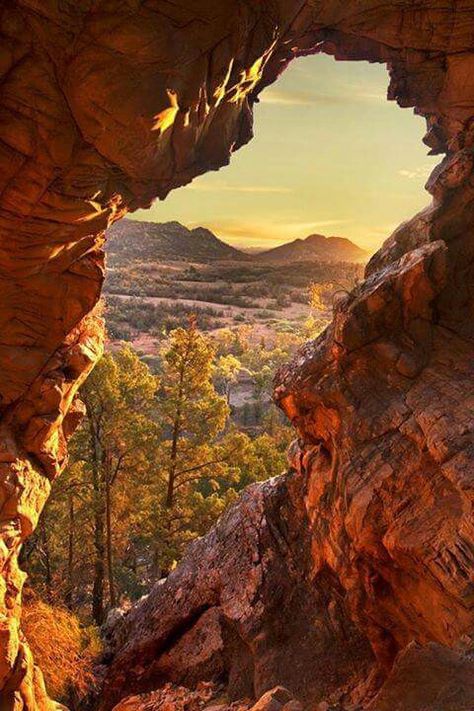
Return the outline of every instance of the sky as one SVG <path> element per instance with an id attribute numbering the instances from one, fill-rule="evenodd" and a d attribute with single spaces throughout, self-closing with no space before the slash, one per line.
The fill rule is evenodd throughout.
<path id="1" fill-rule="evenodd" d="M 204 226 L 229 243 L 243 248 L 267 248 L 314 233 L 347 237 L 366 249 L 374 252 L 399 224 L 427 205 L 431 199 L 424 189 L 425 181 L 440 158 L 426 156 L 428 149 L 421 141 L 425 131 L 425 122 L 410 109 L 400 109 L 397 104 L 386 100 L 388 75 L 384 66 L 362 62 L 336 62 L 332 57 L 319 55 L 295 60 L 274 85 L 264 90 L 255 109 L 254 140 L 232 155 L 230 166 L 195 179 L 192 184 L 171 193 L 164 202 L 156 201 L 151 209 L 134 213 L 133 218 L 161 222 L 176 220 L 189 227 Z"/>

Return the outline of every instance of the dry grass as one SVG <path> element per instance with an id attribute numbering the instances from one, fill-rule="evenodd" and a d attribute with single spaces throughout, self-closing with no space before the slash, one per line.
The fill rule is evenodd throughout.
<path id="1" fill-rule="evenodd" d="M 43 672 L 48 692 L 54 698 L 61 700 L 66 698 L 71 690 L 79 697 L 85 694 L 92 684 L 93 678 L 92 669 L 94 658 L 100 653 L 100 643 L 97 631 L 93 628 L 82 628 L 77 617 L 65 608 L 50 605 L 36 598 L 25 603 L 22 615 L 22 627 L 36 662 Z"/>

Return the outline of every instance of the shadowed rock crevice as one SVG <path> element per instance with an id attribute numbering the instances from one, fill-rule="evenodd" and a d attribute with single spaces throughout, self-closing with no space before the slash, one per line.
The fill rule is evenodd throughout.
<path id="1" fill-rule="evenodd" d="M 472 395 L 474 64 L 472 3 L 416 2 L 357 2 L 286 0 L 163 3 L 159 0 L 116 2 L 10 0 L 0 8 L 0 409 L 0 689 L 2 709 L 53 709 L 19 628 L 23 576 L 16 563 L 20 546 L 36 525 L 53 480 L 67 461 L 66 442 L 81 415 L 76 391 L 102 352 L 103 325 L 95 309 L 102 285 L 104 229 L 115 220 L 190 181 L 195 176 L 228 163 L 231 152 L 252 138 L 252 105 L 296 56 L 324 51 L 340 59 L 385 62 L 390 74 L 389 97 L 427 117 L 426 145 L 444 158 L 427 183 L 434 204 L 397 230 L 369 264 L 366 281 L 337 306 L 333 324 L 319 340 L 308 344 L 277 378 L 276 398 L 297 428 L 301 448 L 293 453 L 295 475 L 248 491 L 240 505 L 210 534 L 200 560 L 194 559 L 203 543 L 196 543 L 183 567 L 127 617 L 128 641 L 118 648 L 107 683 L 106 706 L 152 680 L 151 667 L 165 662 L 152 654 L 174 629 L 183 631 L 166 655 L 197 630 L 205 615 L 214 615 L 210 629 L 216 649 L 234 647 L 235 670 L 225 668 L 228 678 L 251 677 L 256 696 L 294 671 L 291 683 L 300 697 L 319 699 L 367 679 L 375 654 L 378 666 L 369 680 L 388 674 L 397 653 L 411 643 L 440 645 L 447 667 L 459 643 L 472 633 L 472 482 L 473 470 Z M 200 610 L 207 610 L 188 631 L 179 626 Z M 140 656 L 142 637 L 149 640 L 139 669 L 129 663 Z M 334 649 L 334 674 L 328 672 L 328 649 Z M 225 532 L 230 518 L 237 517 L 240 529 Z M 222 632 L 221 613 L 235 635 Z M 239 662 L 250 648 L 253 664 Z M 231 579 L 219 571 L 245 571 Z M 197 658 L 196 670 L 207 667 Z"/>

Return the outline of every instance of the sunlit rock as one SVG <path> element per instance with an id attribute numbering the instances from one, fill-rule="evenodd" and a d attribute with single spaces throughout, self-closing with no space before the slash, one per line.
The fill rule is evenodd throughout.
<path id="1" fill-rule="evenodd" d="M 0 403 L 2 419 L 0 449 L 0 707 L 6 711 L 53 709 L 19 628 L 23 575 L 16 564 L 20 546 L 36 525 L 51 484 L 66 462 L 66 441 L 81 415 L 75 394 L 102 351 L 103 325 L 95 310 L 103 279 L 103 232 L 111 222 L 186 183 L 198 174 L 221 167 L 252 136 L 252 106 L 260 91 L 273 82 L 296 55 L 323 51 L 340 59 L 384 62 L 390 70 L 389 97 L 427 117 L 427 145 L 446 156 L 427 184 L 434 198 L 433 207 L 398 230 L 369 264 L 367 281 L 337 307 L 333 326 L 278 375 L 276 397 L 298 429 L 301 451 L 296 475 L 246 493 L 230 550 L 212 533 L 205 565 L 188 563 L 173 576 L 184 584 L 170 597 L 171 581 L 150 596 L 141 609 L 157 608 L 146 624 L 147 636 L 158 622 L 160 638 L 178 644 L 211 608 L 224 606 L 231 623 L 229 654 L 228 688 L 255 695 L 290 678 L 319 700 L 341 683 L 347 697 L 362 683 L 369 698 L 411 641 L 449 648 L 473 632 L 473 417 L 473 227 L 474 65 L 472 4 L 428 0 L 416 3 L 261 0 L 113 2 L 10 0 L 0 8 L 0 296 Z M 140 633 L 130 624 L 130 640 L 118 652 L 108 681 L 111 702 L 129 695 L 133 668 L 125 662 L 139 654 Z M 165 674 L 152 679 L 163 649 L 150 639 L 142 665 L 147 684 L 166 682 Z M 316 675 L 311 664 L 330 639 L 337 640 L 329 673 L 325 656 Z M 248 540 L 247 557 L 235 559 L 233 578 L 229 562 Z M 290 633 L 292 653 L 282 656 Z M 221 570 L 228 571 L 225 585 L 219 583 Z M 363 651 L 350 655 L 352 642 Z"/>

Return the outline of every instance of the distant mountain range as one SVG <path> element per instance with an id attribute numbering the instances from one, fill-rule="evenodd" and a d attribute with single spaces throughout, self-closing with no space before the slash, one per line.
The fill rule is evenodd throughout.
<path id="1" fill-rule="evenodd" d="M 124 219 L 115 223 L 108 231 L 107 252 L 111 266 L 116 259 L 121 262 L 125 259 L 143 261 L 164 260 L 181 260 L 203 262 L 221 260 L 249 260 L 250 256 L 218 239 L 209 229 L 198 227 L 190 230 L 178 222 L 156 223 Z"/>
<path id="2" fill-rule="evenodd" d="M 318 234 L 313 234 L 304 239 L 297 239 L 256 255 L 258 259 L 266 262 L 309 261 L 314 260 L 336 262 L 360 262 L 368 257 L 368 253 L 346 238 L 333 236 L 328 237 Z"/>
<path id="3" fill-rule="evenodd" d="M 198 227 L 190 230 L 178 222 L 157 223 L 123 219 L 112 226 L 108 232 L 107 250 L 110 266 L 125 260 L 144 262 L 158 260 L 180 260 L 202 262 L 227 260 L 238 261 L 254 261 L 276 263 L 287 263 L 304 261 L 347 262 L 362 262 L 368 257 L 368 253 L 346 238 L 338 237 L 327 237 L 317 234 L 311 235 L 304 239 L 298 239 L 266 251 L 249 254 L 225 243 L 206 228 Z"/>

